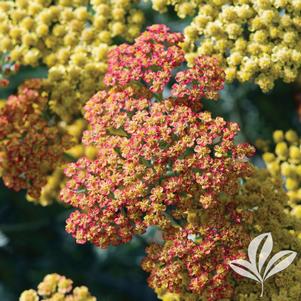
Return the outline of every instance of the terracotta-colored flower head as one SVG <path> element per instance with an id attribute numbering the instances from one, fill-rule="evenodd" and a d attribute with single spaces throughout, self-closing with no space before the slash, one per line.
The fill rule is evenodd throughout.
<path id="1" fill-rule="evenodd" d="M 1 171 L 5 185 L 17 191 L 24 189 L 28 189 L 28 195 L 34 198 L 39 198 L 42 188 L 47 182 L 47 176 L 62 162 L 64 150 L 70 146 L 69 136 L 63 133 L 47 115 L 47 94 L 43 89 L 42 81 L 38 80 L 29 80 L 20 87 L 17 95 L 13 95 L 9 97 L 5 105 L 0 111 L 0 165 Z"/>
<path id="2" fill-rule="evenodd" d="M 185 61 L 184 56 L 184 52 L 177 44 L 183 40 L 183 35 L 179 33 L 170 33 L 168 27 L 164 25 L 155 25 L 150 27 L 142 35 L 136 39 L 133 45 L 124 44 L 116 48 L 109 53 L 108 62 L 108 70 L 104 80 L 106 85 L 111 86 L 120 85 L 124 85 L 132 81 L 140 81 L 149 85 L 150 90 L 154 93 L 161 93 L 166 85 L 172 77 L 172 72 L 174 68 L 179 66 Z"/>
<path id="3" fill-rule="evenodd" d="M 199 300 L 200 296 L 206 300 L 211 301 L 224 300 L 230 300 L 233 295 L 233 287 L 230 280 L 232 272 L 228 263 L 232 260 L 245 257 L 244 251 L 247 247 L 250 238 L 245 227 L 246 222 L 242 214 L 237 211 L 235 203 L 227 202 L 224 207 L 218 206 L 208 209 L 200 214 L 200 210 L 195 210 L 191 209 L 189 215 L 190 224 L 186 227 L 180 228 L 173 233 L 164 234 L 164 245 L 152 244 L 146 249 L 147 255 L 142 264 L 142 268 L 150 274 L 148 281 L 149 285 L 154 289 L 159 288 L 178 295 L 185 300 Z"/>
<path id="4" fill-rule="evenodd" d="M 112 50 L 109 54 L 108 64 L 109 66 L 104 80 L 107 86 L 123 86 L 131 82 L 138 82 L 148 87 L 151 92 L 160 94 L 173 79 L 176 83 L 172 87 L 171 94 L 177 97 L 184 98 L 191 100 L 199 101 L 204 97 L 215 100 L 218 96 L 218 91 L 223 88 L 224 78 L 224 73 L 214 58 L 204 57 L 198 57 L 193 68 L 177 73 L 174 79 L 175 68 L 179 67 L 185 62 L 184 51 L 179 47 L 179 43 L 183 41 L 183 35 L 180 33 L 171 33 L 168 27 L 164 25 L 154 25 L 149 27 L 147 31 L 143 33 L 138 37 L 133 45 L 124 44 Z"/>
<path id="5" fill-rule="evenodd" d="M 237 124 L 224 121 L 222 118 L 212 118 L 210 113 L 200 111 L 192 102 L 199 103 L 206 93 L 211 98 L 222 87 L 223 73 L 213 59 L 205 57 L 199 59 L 201 71 L 197 74 L 196 69 L 181 72 L 174 76 L 175 68 L 183 61 L 182 52 L 177 44 L 182 35 L 170 33 L 165 25 L 151 26 L 133 45 L 123 45 L 114 49 L 110 55 L 109 70 L 105 78 L 109 89 L 98 93 L 85 105 L 85 116 L 91 128 L 83 134 L 83 144 L 95 146 L 98 151 L 95 161 L 83 158 L 68 166 L 65 172 L 69 180 L 61 195 L 63 201 L 77 208 L 67 221 L 67 231 L 71 233 L 80 244 L 89 241 L 101 247 L 129 241 L 135 234 L 142 234 L 149 225 L 156 225 L 165 230 L 170 229 L 176 224 L 186 223 L 187 210 L 196 201 L 200 208 L 210 208 L 219 202 L 219 194 L 224 193 L 233 194 L 237 189 L 238 179 L 248 174 L 251 169 L 245 159 L 254 150 L 248 145 L 234 143 L 234 138 L 239 129 Z M 162 92 L 175 77 L 178 81 L 177 91 L 164 98 Z M 159 77 L 162 70 L 167 71 L 163 77 Z M 187 72 L 187 82 L 182 76 Z"/>

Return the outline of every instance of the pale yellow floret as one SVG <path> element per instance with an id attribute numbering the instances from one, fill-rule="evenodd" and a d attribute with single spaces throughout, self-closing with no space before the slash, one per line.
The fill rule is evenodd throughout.
<path id="1" fill-rule="evenodd" d="M 21 295 L 19 299 L 19 301 L 39 301 L 39 298 L 36 292 L 37 291 L 31 290 L 28 290 L 24 291 Z"/>
<path id="2" fill-rule="evenodd" d="M 273 139 L 275 143 L 282 142 L 284 139 L 284 135 L 283 131 L 279 130 L 275 130 L 277 131 L 274 131 L 273 135 Z"/>
<path id="3" fill-rule="evenodd" d="M 278 176 L 280 172 L 280 166 L 278 162 L 276 161 L 272 162 L 267 164 L 267 168 L 272 175 L 274 176 Z"/>
<path id="4" fill-rule="evenodd" d="M 295 131 L 291 130 L 290 130 L 286 132 L 285 135 L 285 139 L 290 143 L 298 143 L 299 139 L 297 133 Z"/>
<path id="5" fill-rule="evenodd" d="M 280 157 L 284 159 L 286 159 L 288 155 L 288 146 L 286 142 L 281 142 L 277 143 L 275 150 L 276 154 Z"/>
<path id="6" fill-rule="evenodd" d="M 266 163 L 270 163 L 275 161 L 276 158 L 274 154 L 269 152 L 267 152 L 263 154 L 263 159 Z"/>
<path id="7" fill-rule="evenodd" d="M 301 155 L 299 147 L 298 147 L 294 145 L 293 145 L 289 147 L 289 156 L 291 160 L 292 158 L 292 162 L 296 163 L 300 163 L 301 159 Z"/>

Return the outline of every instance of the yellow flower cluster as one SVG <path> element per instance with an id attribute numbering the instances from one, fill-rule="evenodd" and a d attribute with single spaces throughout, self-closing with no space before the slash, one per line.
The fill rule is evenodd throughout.
<path id="1" fill-rule="evenodd" d="M 130 40 L 138 35 L 144 19 L 142 12 L 134 8 L 136 0 L 79 0 L 75 1 L 65 0 L 48 1 L 44 0 L 27 0 L 5 1 L 1 0 L 0 5 L 0 54 L 9 53 L 11 60 L 22 65 L 36 66 L 44 63 L 48 68 L 48 87 L 51 93 L 50 108 L 64 120 L 69 122 L 73 117 L 79 113 L 83 104 L 98 90 L 102 87 L 102 79 L 107 67 L 106 62 L 106 55 L 115 37 L 120 37 Z"/>
<path id="2" fill-rule="evenodd" d="M 295 215 L 301 219 L 301 141 L 296 132 L 292 130 L 285 132 L 278 130 L 273 133 L 273 139 L 276 145 L 273 152 L 265 152 L 263 155 L 263 160 L 265 161 L 267 168 L 271 175 L 276 176 L 280 175 L 284 178 L 285 182 L 285 187 L 287 191 L 289 198 L 289 205 L 293 208 L 291 213 Z"/>
<path id="3" fill-rule="evenodd" d="M 273 255 L 282 250 L 288 249 L 293 250 L 300 254 L 301 250 L 301 240 L 297 237 L 297 233 L 301 230 L 301 221 L 297 219 L 284 211 L 288 201 L 288 198 L 282 186 L 282 181 L 280 177 L 276 178 L 270 176 L 267 170 L 257 170 L 253 176 L 247 179 L 236 199 L 241 206 L 241 210 L 253 213 L 250 222 L 250 231 L 252 239 L 265 232 L 271 232 L 273 239 Z M 260 285 L 256 285 L 253 281 L 246 278 L 241 278 L 235 281 L 235 297 L 232 301 L 255 301 L 259 300 L 266 301 L 292 301 L 301 300 L 301 287 L 299 279 L 301 278 L 301 260 L 298 256 L 291 265 L 286 270 L 282 271 L 265 282 L 264 296 L 259 299 L 260 289 Z"/>
<path id="4" fill-rule="evenodd" d="M 30 289 L 23 292 L 20 297 L 18 301 L 96 301 L 96 297 L 92 297 L 87 287 L 83 286 L 72 288 L 73 281 L 63 276 L 56 274 L 48 274 L 38 286 L 37 290 Z"/>
<path id="5" fill-rule="evenodd" d="M 210 55 L 218 57 L 225 67 L 227 81 L 231 82 L 236 79 L 242 82 L 254 80 L 265 93 L 274 87 L 274 81 L 279 78 L 288 83 L 296 79 L 301 63 L 301 2 L 297 0 L 186 0 L 152 0 L 153 8 L 161 12 L 166 11 L 168 5 L 173 5 L 179 17 L 194 16 L 191 24 L 184 29 L 185 41 L 182 46 L 186 52 L 187 60 L 192 64 L 196 55 Z"/>

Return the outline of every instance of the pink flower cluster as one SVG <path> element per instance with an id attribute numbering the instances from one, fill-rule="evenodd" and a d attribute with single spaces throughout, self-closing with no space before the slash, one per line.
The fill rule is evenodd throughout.
<path id="1" fill-rule="evenodd" d="M 180 66 L 185 62 L 184 51 L 179 47 L 179 43 L 183 41 L 184 36 L 180 33 L 170 33 L 169 28 L 163 25 L 150 26 L 147 31 L 143 33 L 138 37 L 133 45 L 124 44 L 116 48 L 109 53 L 108 60 L 108 71 L 104 79 L 106 86 L 123 86 L 134 81 L 148 87 L 151 92 L 161 94 L 173 78 L 177 82 L 172 85 L 171 94 L 178 98 L 183 98 L 192 101 L 200 101 L 204 97 L 211 99 L 217 99 L 219 90 L 223 89 L 224 79 L 224 73 L 222 69 L 218 67 L 217 61 L 214 58 L 202 57 L 197 58 L 193 68 L 184 71 L 178 72 L 175 78 L 173 76 L 175 69 Z"/>
<path id="2" fill-rule="evenodd" d="M 137 39 L 133 45 L 123 45 L 113 50 L 109 57 L 109 70 L 106 76 L 107 91 L 100 91 L 85 105 L 85 118 L 89 121 L 90 129 L 84 133 L 83 144 L 97 147 L 98 153 L 95 160 L 82 158 L 68 166 L 65 172 L 69 179 L 60 199 L 78 209 L 67 219 L 67 231 L 71 233 L 80 244 L 90 241 L 99 246 L 106 247 L 111 244 L 115 245 L 131 240 L 133 235 L 143 233 L 149 225 L 156 225 L 165 231 L 173 230 L 174 224 L 183 224 L 187 218 L 187 210 L 196 202 L 202 208 L 209 208 L 219 203 L 219 195 L 223 193 L 234 194 L 238 186 L 238 178 L 246 176 L 251 170 L 245 158 L 253 153 L 253 148 L 248 145 L 235 145 L 234 138 L 239 129 L 237 124 L 227 122 L 220 118 L 212 118 L 210 113 L 197 110 L 195 106 L 191 106 L 191 100 L 200 102 L 203 96 L 216 98 L 217 90 L 223 87 L 223 73 L 214 59 L 207 57 L 200 58 L 195 68 L 180 72 L 175 76 L 177 83 L 170 96 L 164 98 L 159 94 L 167 87 L 175 68 L 183 62 L 183 53 L 177 43 L 182 40 L 182 34 L 171 34 L 165 25 L 156 25 L 151 27 Z"/>
<path id="3" fill-rule="evenodd" d="M 244 251 L 250 239 L 245 228 L 247 217 L 237 212 L 235 203 L 227 201 L 223 206 L 218 205 L 205 211 L 200 214 L 200 209 L 190 209 L 190 214 L 193 218 L 188 225 L 174 231 L 174 233 L 164 233 L 164 245 L 152 244 L 146 249 L 147 255 L 142 264 L 142 268 L 151 274 L 148 280 L 150 286 L 154 289 L 159 288 L 163 288 L 170 292 L 180 295 L 185 300 L 199 300 L 200 296 L 209 301 L 221 300 L 225 299 L 230 300 L 233 295 L 233 288 L 230 281 L 231 271 L 228 263 L 232 260 L 245 257 Z"/>
<path id="4" fill-rule="evenodd" d="M 163 25 L 155 25 L 150 27 L 136 39 L 133 45 L 124 44 L 116 48 L 109 53 L 108 60 L 108 71 L 104 79 L 106 86 L 114 86 L 119 85 L 123 86 L 133 81 L 139 81 L 149 86 L 150 91 L 154 93 L 161 93 L 171 78 L 173 69 L 181 64 L 185 61 L 184 52 L 177 44 L 185 39 L 181 33 L 170 33 L 169 28 Z"/>

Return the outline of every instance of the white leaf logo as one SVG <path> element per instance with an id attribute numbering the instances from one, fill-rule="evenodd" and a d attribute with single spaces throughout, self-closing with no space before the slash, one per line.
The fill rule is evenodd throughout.
<path id="1" fill-rule="evenodd" d="M 285 269 L 292 263 L 298 253 L 290 250 L 283 250 L 274 255 L 269 261 L 263 271 L 264 266 L 273 249 L 273 241 L 271 233 L 264 233 L 254 238 L 250 243 L 248 249 L 248 253 L 249 261 L 242 259 L 232 260 L 229 264 L 232 269 L 237 273 L 242 276 L 252 279 L 261 284 L 261 293 L 260 297 L 264 296 L 263 295 L 264 287 L 264 281 L 266 280 L 275 274 Z"/>

